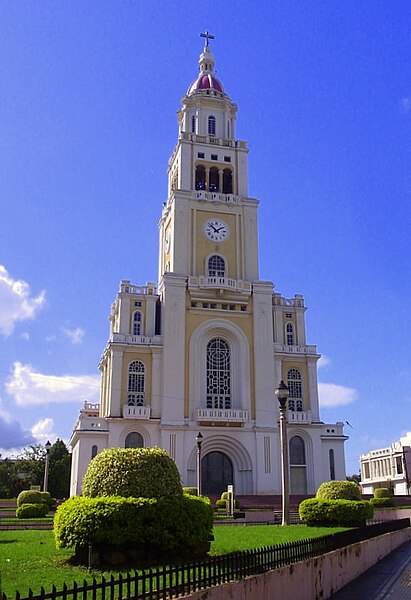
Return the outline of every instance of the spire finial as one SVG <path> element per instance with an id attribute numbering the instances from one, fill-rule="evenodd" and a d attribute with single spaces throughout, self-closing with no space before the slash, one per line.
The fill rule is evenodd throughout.
<path id="1" fill-rule="evenodd" d="M 205 39 L 205 49 L 208 49 L 209 45 L 209 40 L 211 39 L 215 39 L 215 36 L 211 34 L 210 34 L 208 30 L 207 29 L 204 33 L 200 33 L 200 37 L 206 38 Z"/>

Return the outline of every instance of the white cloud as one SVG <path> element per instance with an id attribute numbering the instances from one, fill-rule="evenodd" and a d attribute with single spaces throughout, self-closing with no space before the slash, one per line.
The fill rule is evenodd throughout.
<path id="1" fill-rule="evenodd" d="M 409 97 L 405 97 L 401 99 L 399 104 L 400 108 L 400 111 L 403 113 L 408 113 L 411 109 L 411 98 Z"/>
<path id="2" fill-rule="evenodd" d="M 319 369 L 322 368 L 324 368 L 331 364 L 331 360 L 325 355 L 322 355 L 318 361 L 317 365 Z"/>
<path id="3" fill-rule="evenodd" d="M 81 344 L 83 341 L 83 337 L 84 339 L 85 331 L 80 327 L 78 327 L 74 329 L 63 328 L 63 332 L 69 339 L 72 343 L 73 344 Z"/>
<path id="4" fill-rule="evenodd" d="M 45 305 L 45 291 L 43 291 L 36 297 L 31 297 L 29 285 L 24 280 L 14 280 L 9 274 L 4 266 L 0 264 L 0 333 L 8 337 L 13 331 L 16 322 L 30 319 L 34 319 L 37 313 Z"/>
<path id="5" fill-rule="evenodd" d="M 3 450 L 8 450 L 20 448 L 31 444 L 35 442 L 33 435 L 28 431 L 23 429 L 20 423 L 13 418 L 7 411 L 3 410 L 0 405 L 0 448 Z"/>
<path id="6" fill-rule="evenodd" d="M 28 341 L 30 340 L 30 334 L 28 332 L 25 332 L 21 333 L 19 337 L 23 340 Z"/>
<path id="7" fill-rule="evenodd" d="M 6 383 L 6 390 L 14 399 L 16 403 L 21 406 L 40 405 L 71 402 L 80 402 L 86 400 L 93 402 L 98 401 L 100 378 L 96 375 L 66 375 L 62 376 L 50 375 L 35 372 L 31 365 L 15 362 L 13 366 L 13 371 Z"/>
<path id="8" fill-rule="evenodd" d="M 31 429 L 32 435 L 36 438 L 37 442 L 43 445 L 49 440 L 52 444 L 56 440 L 57 436 L 54 430 L 54 420 L 50 418 L 46 418 L 37 422 Z"/>
<path id="9" fill-rule="evenodd" d="M 355 401 L 357 397 L 357 390 L 355 389 L 340 385 L 329 383 L 319 383 L 318 387 L 319 389 L 319 400 L 321 407 L 328 408 L 339 406 L 347 405 Z"/>

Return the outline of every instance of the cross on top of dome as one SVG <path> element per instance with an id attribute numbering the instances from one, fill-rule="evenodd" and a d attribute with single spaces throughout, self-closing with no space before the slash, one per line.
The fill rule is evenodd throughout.
<path id="1" fill-rule="evenodd" d="M 205 45 L 199 61 L 200 72 L 197 78 L 190 86 L 187 93 L 189 96 L 193 93 L 199 93 L 203 92 L 208 93 L 212 92 L 214 95 L 224 96 L 224 90 L 222 84 L 214 73 L 214 58 L 211 52 L 209 44 L 209 40 L 214 39 L 214 35 L 210 34 L 208 30 L 204 32 L 200 33 L 200 37 L 205 38 Z"/>
<path id="2" fill-rule="evenodd" d="M 209 46 L 209 39 L 215 39 L 215 36 L 209 33 L 207 29 L 204 33 L 200 33 L 200 37 L 206 38 L 205 39 L 205 48 L 208 48 Z"/>

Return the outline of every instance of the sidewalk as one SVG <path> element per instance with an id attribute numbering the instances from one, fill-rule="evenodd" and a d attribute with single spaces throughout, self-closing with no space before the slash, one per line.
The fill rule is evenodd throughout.
<path id="1" fill-rule="evenodd" d="M 398 548 L 377 563 L 363 574 L 330 597 L 331 600 L 411 600 L 411 540 Z"/>

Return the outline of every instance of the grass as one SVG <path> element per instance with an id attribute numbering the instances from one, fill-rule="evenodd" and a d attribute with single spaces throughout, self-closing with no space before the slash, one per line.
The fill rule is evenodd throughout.
<path id="1" fill-rule="evenodd" d="M 9 598 L 14 596 L 17 589 L 21 595 L 27 595 L 29 587 L 38 594 L 42 585 L 48 592 L 53 584 L 60 590 L 65 582 L 70 587 L 74 581 L 81 582 L 85 579 L 90 582 L 94 576 L 98 579 L 111 573 L 94 570 L 90 574 L 85 568 L 71 565 L 67 562 L 73 553 L 72 549 L 56 550 L 52 530 L 21 530 L 19 531 L 0 531 L 0 557 L 1 589 Z M 217 526 L 214 529 L 215 540 L 212 545 L 210 554 L 220 554 L 272 545 L 290 541 L 330 534 L 344 528 L 311 528 L 301 525 L 284 527 L 276 525 L 240 526 Z M 115 576 L 120 572 L 116 571 Z"/>

